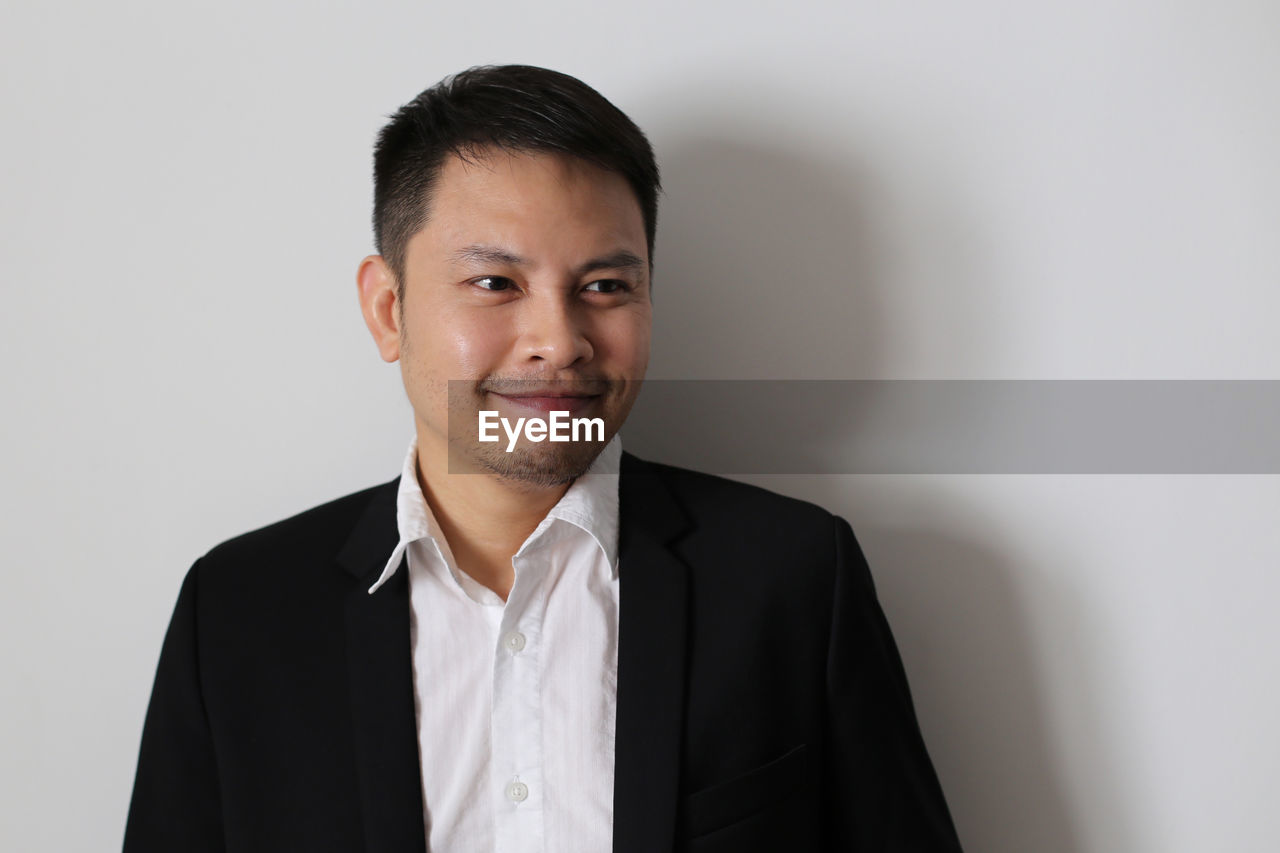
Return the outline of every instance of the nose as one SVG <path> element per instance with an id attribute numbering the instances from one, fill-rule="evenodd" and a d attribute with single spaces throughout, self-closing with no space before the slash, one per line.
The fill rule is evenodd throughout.
<path id="1" fill-rule="evenodd" d="M 525 360 L 547 362 L 546 366 L 558 371 L 590 361 L 595 351 L 589 339 L 586 317 L 561 295 L 546 294 L 540 299 L 527 299 L 525 316 L 519 345 Z"/>

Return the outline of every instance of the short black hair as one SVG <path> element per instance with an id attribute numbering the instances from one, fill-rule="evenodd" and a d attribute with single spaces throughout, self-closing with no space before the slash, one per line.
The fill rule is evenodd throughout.
<path id="1" fill-rule="evenodd" d="M 643 217 L 651 264 L 656 230 L 659 173 L 651 145 L 635 123 L 597 91 L 570 75 L 530 65 L 476 66 L 441 80 L 398 110 L 379 133 L 374 154 L 374 201 L 373 222 L 375 246 L 395 275 L 401 302 L 404 294 L 404 267 L 407 241 L 425 224 L 434 184 L 449 154 L 465 158 L 490 146 L 510 152 L 555 152 L 571 155 L 623 176 L 636 194 Z"/>

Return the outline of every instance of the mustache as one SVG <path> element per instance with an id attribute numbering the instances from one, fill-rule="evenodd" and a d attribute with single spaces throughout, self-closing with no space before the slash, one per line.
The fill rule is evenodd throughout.
<path id="1" fill-rule="evenodd" d="M 605 395 L 618 392 L 625 388 L 628 382 L 636 380 L 610 379 L 595 377 L 558 378 L 554 379 L 540 378 L 493 377 L 480 381 L 476 390 L 507 396 L 571 396 L 580 397 Z"/>

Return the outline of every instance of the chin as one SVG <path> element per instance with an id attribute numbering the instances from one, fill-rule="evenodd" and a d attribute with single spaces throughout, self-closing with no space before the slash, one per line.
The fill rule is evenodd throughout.
<path id="1" fill-rule="evenodd" d="M 534 489 L 549 488 L 568 484 L 584 474 L 603 450 L 607 442 L 581 442 L 576 444 L 558 445 L 522 443 L 509 453 L 491 445 L 475 448 L 474 457 L 478 468 L 514 484 L 520 484 Z"/>

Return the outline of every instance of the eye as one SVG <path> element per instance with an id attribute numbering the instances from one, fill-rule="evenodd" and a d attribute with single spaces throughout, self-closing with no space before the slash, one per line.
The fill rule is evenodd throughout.
<path id="1" fill-rule="evenodd" d="M 508 278 L 497 276 L 486 276 L 471 280 L 470 283 L 490 292 L 500 292 L 510 289 L 514 286 L 514 282 Z"/>
<path id="2" fill-rule="evenodd" d="M 586 290 L 593 292 L 610 293 L 624 292 L 630 289 L 630 285 L 626 282 L 621 280 L 606 279 L 593 282 L 587 285 Z"/>

